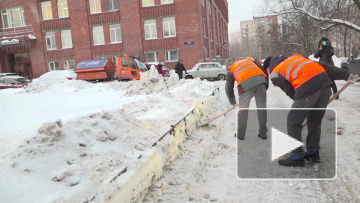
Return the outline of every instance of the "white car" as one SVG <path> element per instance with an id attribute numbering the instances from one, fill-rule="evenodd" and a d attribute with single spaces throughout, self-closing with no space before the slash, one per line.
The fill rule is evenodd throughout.
<path id="1" fill-rule="evenodd" d="M 226 67 L 221 65 L 220 63 L 212 62 L 208 62 L 206 63 L 199 63 L 195 65 L 192 69 L 187 71 L 188 73 L 189 74 L 185 74 L 184 77 L 186 79 L 192 79 L 198 77 L 199 77 L 202 79 L 214 79 L 225 80 L 226 78 L 226 71 L 227 73 Z"/>

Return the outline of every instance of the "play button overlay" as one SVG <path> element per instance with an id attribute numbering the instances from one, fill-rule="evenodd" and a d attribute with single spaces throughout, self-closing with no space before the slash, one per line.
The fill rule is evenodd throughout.
<path id="1" fill-rule="evenodd" d="M 238 135 L 242 133 L 244 140 L 234 138 L 233 134 L 229 134 L 237 143 L 236 165 L 237 173 L 237 177 L 241 180 L 289 180 L 293 179 L 300 180 L 333 180 L 336 176 L 336 145 L 337 123 L 336 112 L 332 109 L 241 109 L 233 114 L 237 124 L 234 130 Z M 306 152 L 311 151 L 314 147 L 319 148 L 319 154 L 321 159 L 321 163 L 313 163 L 310 159 L 305 161 L 305 167 L 288 167 L 279 165 L 278 161 L 282 159 L 287 159 L 294 149 L 301 148 Z M 294 118 L 289 115 L 294 115 L 303 114 L 315 116 L 324 115 L 321 124 L 314 124 L 314 117 L 307 117 L 308 125 L 301 130 L 301 140 L 293 139 L 288 130 L 288 118 Z M 308 134 L 308 128 L 318 130 L 321 126 L 320 143 L 311 141 L 314 137 L 309 140 L 307 135 L 313 136 L 315 132 Z M 259 127 L 259 121 L 265 122 L 263 117 L 258 117 L 258 113 L 263 116 L 266 111 L 266 126 Z M 244 112 L 247 112 L 248 117 L 244 122 L 244 116 Z M 347 129 L 344 129 L 345 134 Z M 266 140 L 264 133 L 266 134 Z"/>
<path id="2" fill-rule="evenodd" d="M 271 133 L 272 137 L 271 142 L 271 149 L 272 155 L 271 157 L 272 161 L 273 161 L 284 155 L 293 150 L 303 145 L 303 143 L 298 141 L 284 133 L 274 128 L 271 128 Z"/>

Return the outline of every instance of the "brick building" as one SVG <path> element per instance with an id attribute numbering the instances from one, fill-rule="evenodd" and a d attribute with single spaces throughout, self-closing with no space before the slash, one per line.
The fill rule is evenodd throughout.
<path id="1" fill-rule="evenodd" d="M 215 56 L 219 55 L 223 59 L 228 57 L 228 7 L 227 0 L 43 0 L 1 0 L 0 5 L 0 72 L 16 72 L 27 77 L 36 77 L 48 71 L 74 68 L 81 61 L 107 57 L 114 60 L 116 56 L 141 54 L 143 61 L 152 62 L 159 61 L 164 62 L 167 67 L 173 68 L 178 59 L 182 59 L 187 69 L 192 68 L 197 62 L 215 60 Z"/>

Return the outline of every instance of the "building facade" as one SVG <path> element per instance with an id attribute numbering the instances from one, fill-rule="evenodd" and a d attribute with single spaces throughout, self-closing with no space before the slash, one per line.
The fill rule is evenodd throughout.
<path id="1" fill-rule="evenodd" d="M 168 67 L 172 69 L 178 60 L 182 59 L 186 68 L 192 68 L 196 63 L 213 60 L 217 54 L 224 59 L 229 55 L 227 39 L 228 33 L 228 9 L 227 0 L 43 0 L 2 0 L 0 4 L 1 19 L 0 26 L 0 72 L 14 72 L 30 78 L 35 78 L 48 71 L 56 70 L 73 69 L 80 61 L 106 57 L 115 61 L 116 56 L 129 55 L 141 55 L 141 60 L 145 62 L 163 62 Z"/>

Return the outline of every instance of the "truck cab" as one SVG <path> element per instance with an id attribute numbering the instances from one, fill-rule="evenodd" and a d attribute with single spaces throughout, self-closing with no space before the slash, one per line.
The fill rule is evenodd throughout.
<path id="1" fill-rule="evenodd" d="M 142 73 L 146 71 L 147 71 L 147 69 L 144 63 L 142 62 L 137 58 L 133 56 L 128 57 L 125 55 L 122 57 L 117 57 L 116 61 L 117 65 L 116 73 L 117 75 L 117 79 L 121 81 L 139 80 Z"/>

